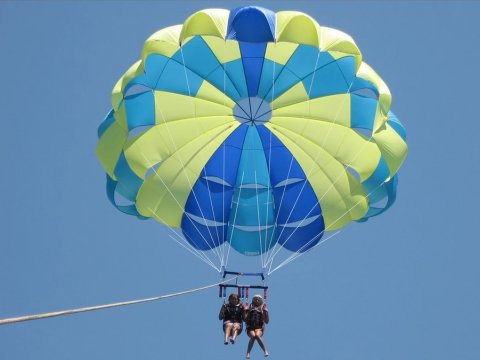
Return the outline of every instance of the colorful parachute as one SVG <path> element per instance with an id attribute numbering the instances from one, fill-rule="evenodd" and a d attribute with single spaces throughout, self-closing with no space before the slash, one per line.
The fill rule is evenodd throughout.
<path id="1" fill-rule="evenodd" d="M 307 14 L 291 11 L 274 12 L 260 7 L 248 6 L 233 10 L 209 9 L 194 13 L 183 24 L 166 28 L 154 33 L 145 43 L 141 59 L 123 75 L 113 89 L 112 100 L 113 108 L 99 128 L 97 154 L 107 174 L 107 192 L 112 203 L 123 212 L 141 217 L 152 218 L 170 227 L 180 228 L 185 239 L 196 250 L 208 250 L 228 245 L 243 255 L 259 255 L 279 246 L 294 252 L 305 252 L 317 244 L 325 232 L 340 229 L 352 221 L 363 221 L 388 209 L 395 200 L 397 179 L 396 174 L 406 156 L 405 130 L 400 122 L 390 111 L 391 95 L 385 83 L 362 59 L 360 51 L 350 36 L 337 30 L 321 26 Z"/>

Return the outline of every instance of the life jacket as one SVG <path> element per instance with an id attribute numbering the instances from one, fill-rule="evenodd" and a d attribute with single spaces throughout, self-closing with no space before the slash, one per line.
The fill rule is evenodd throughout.
<path id="1" fill-rule="evenodd" d="M 242 321 L 243 308 L 239 305 L 232 305 L 228 303 L 223 305 L 225 310 L 223 316 L 223 320 L 225 321 L 229 321 L 241 323 Z"/>
<path id="2" fill-rule="evenodd" d="M 250 304 L 250 305 L 246 319 L 246 323 L 248 328 L 254 329 L 258 329 L 263 328 L 264 324 L 264 313 L 262 307 L 263 306 L 257 307 L 252 304 Z"/>

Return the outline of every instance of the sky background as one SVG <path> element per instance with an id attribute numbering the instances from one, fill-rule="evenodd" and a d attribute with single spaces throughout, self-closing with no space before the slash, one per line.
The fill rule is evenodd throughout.
<path id="1" fill-rule="evenodd" d="M 118 212 L 106 199 L 104 173 L 95 156 L 97 127 L 110 108 L 110 94 L 115 81 L 139 58 L 143 42 L 157 29 L 180 23 L 199 9 L 256 4 L 275 10 L 300 10 L 313 16 L 320 24 L 341 30 L 353 36 L 365 59 L 386 81 L 393 95 L 392 109 L 407 128 L 409 155 L 400 172 L 397 203 L 386 213 L 363 224 L 352 224 L 333 239 L 275 273 L 269 280 L 271 321 L 264 338 L 273 359 L 368 360 L 478 360 L 480 356 L 480 247 L 478 239 L 480 154 L 478 105 L 478 50 L 480 2 L 474 1 L 351 1 L 174 1 L 65 1 L 0 1 L 0 120 L 1 124 L 0 159 L 0 318 L 156 296 L 218 282 L 220 276 L 170 239 L 168 230 L 152 220 L 141 221 Z M 248 338 L 243 334 L 235 346 L 224 346 L 217 314 L 221 303 L 216 288 L 159 302 L 43 320 L 0 326 L 0 360 L 148 359 L 243 359 Z M 251 358 L 261 358 L 261 351 L 256 344 Z"/>

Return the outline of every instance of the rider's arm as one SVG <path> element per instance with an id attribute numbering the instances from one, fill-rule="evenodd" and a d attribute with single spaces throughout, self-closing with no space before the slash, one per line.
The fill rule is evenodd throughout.
<path id="1" fill-rule="evenodd" d="M 222 306 L 219 313 L 219 320 L 224 320 L 225 317 L 226 307 L 227 306 L 223 305 Z"/>
<path id="2" fill-rule="evenodd" d="M 263 310 L 264 317 L 264 321 L 267 325 L 269 322 L 269 313 L 267 308 L 264 304 L 263 307 L 262 311 Z"/>

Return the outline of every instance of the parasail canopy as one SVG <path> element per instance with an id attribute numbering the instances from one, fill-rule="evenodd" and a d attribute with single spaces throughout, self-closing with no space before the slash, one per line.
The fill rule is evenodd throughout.
<path id="1" fill-rule="evenodd" d="M 364 221 L 385 211 L 392 205 L 396 198 L 397 173 L 407 154 L 404 127 L 390 110 L 391 95 L 387 86 L 377 73 L 363 61 L 362 54 L 351 37 L 341 31 L 321 26 L 307 14 L 291 11 L 273 12 L 262 7 L 248 6 L 232 10 L 208 9 L 194 13 L 182 24 L 160 30 L 145 41 L 141 58 L 118 81 L 112 92 L 112 109 L 98 129 L 97 156 L 107 174 L 107 192 L 110 200 L 120 211 L 143 218 L 152 218 L 169 227 L 180 229 L 182 238 L 194 252 L 211 251 L 218 255 L 219 266 L 225 266 L 230 248 L 244 255 L 262 255 L 262 268 L 271 263 L 279 248 L 301 254 L 318 244 L 326 232 L 340 229 L 352 221 Z"/>

